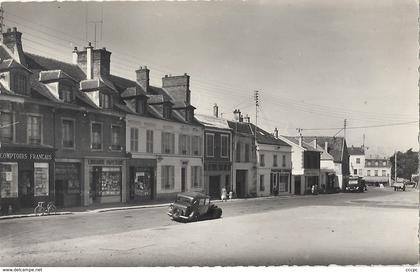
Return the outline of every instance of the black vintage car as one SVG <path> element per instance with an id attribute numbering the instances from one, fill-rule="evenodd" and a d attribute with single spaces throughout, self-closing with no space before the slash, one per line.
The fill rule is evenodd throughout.
<path id="1" fill-rule="evenodd" d="M 167 214 L 174 220 L 178 221 L 185 222 L 197 221 L 203 219 L 213 219 L 220 218 L 222 214 L 222 209 L 218 207 L 210 202 L 210 197 L 204 194 L 196 192 L 186 192 L 184 193 L 180 193 L 178 194 L 175 202 L 170 205 L 169 210 Z"/>
<path id="2" fill-rule="evenodd" d="M 367 188 L 364 180 L 360 177 L 349 177 L 349 179 L 347 185 L 345 189 L 346 192 L 363 192 L 367 190 Z"/>

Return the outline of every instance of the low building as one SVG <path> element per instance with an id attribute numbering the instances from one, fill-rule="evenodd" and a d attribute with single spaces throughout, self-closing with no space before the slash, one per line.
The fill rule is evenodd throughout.
<path id="1" fill-rule="evenodd" d="M 365 172 L 365 151 L 363 146 L 361 147 L 356 147 L 352 146 L 348 148 L 349 156 L 349 167 L 350 167 L 349 171 L 352 176 L 364 177 L 366 173 Z"/>
<path id="2" fill-rule="evenodd" d="M 373 186 L 378 186 L 381 184 L 385 186 L 390 184 L 391 182 L 391 163 L 388 159 L 384 158 L 366 158 L 365 161 L 365 168 L 366 174 L 364 177 L 366 184 Z"/>
<path id="3" fill-rule="evenodd" d="M 214 116 L 196 114 L 196 118 L 204 127 L 204 144 L 205 148 L 204 157 L 204 191 L 214 199 L 220 199 L 222 189 L 225 188 L 227 192 L 233 191 L 232 176 L 232 157 L 231 150 L 232 136 L 231 129 L 228 124 L 227 120 L 219 117 L 217 104 L 214 107 Z"/>

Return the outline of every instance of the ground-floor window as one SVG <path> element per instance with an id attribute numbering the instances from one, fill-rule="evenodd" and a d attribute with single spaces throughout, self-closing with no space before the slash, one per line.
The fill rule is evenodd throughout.
<path id="1" fill-rule="evenodd" d="M 49 164 L 47 163 L 34 163 L 34 196 L 48 196 L 49 188 Z"/>
<path id="2" fill-rule="evenodd" d="M 174 166 L 167 166 L 167 165 L 161 167 L 161 189 L 164 190 L 170 190 L 174 189 Z"/>
<path id="3" fill-rule="evenodd" d="M 75 163 L 57 163 L 55 170 L 55 177 L 56 183 L 61 182 L 59 186 L 63 193 L 72 194 L 80 194 L 81 190 L 80 185 L 80 169 L 79 164 Z"/>
<path id="4" fill-rule="evenodd" d="M 191 179 L 191 183 L 193 188 L 197 188 L 202 187 L 202 168 L 199 166 L 192 166 L 191 169 L 191 174 L 192 178 Z"/>
<path id="5" fill-rule="evenodd" d="M 289 175 L 287 174 L 280 174 L 279 179 L 279 192 L 289 192 Z"/>
<path id="6" fill-rule="evenodd" d="M 121 167 L 110 167 L 96 166 L 90 167 L 91 180 L 90 178 L 91 184 L 91 191 L 93 196 L 115 196 L 120 195 L 121 191 L 121 182 L 122 176 Z"/>
<path id="7" fill-rule="evenodd" d="M 18 197 L 18 164 L 16 163 L 0 163 L 0 197 L 3 198 L 14 198 Z"/>
<path id="8" fill-rule="evenodd" d="M 264 176 L 265 175 L 260 175 L 260 181 L 259 188 L 260 186 L 260 191 L 265 191 Z"/>

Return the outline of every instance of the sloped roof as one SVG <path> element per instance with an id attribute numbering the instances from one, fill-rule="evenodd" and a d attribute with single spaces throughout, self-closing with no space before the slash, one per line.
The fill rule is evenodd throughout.
<path id="1" fill-rule="evenodd" d="M 80 81 L 86 79 L 86 75 L 85 74 L 80 67 L 76 65 L 45 57 L 26 52 L 24 52 L 27 64 L 29 69 L 34 70 L 40 70 L 44 71 L 49 70 L 61 70 L 71 77 L 77 81 Z"/>
<path id="2" fill-rule="evenodd" d="M 49 70 L 47 71 L 41 71 L 39 74 L 39 81 L 44 82 L 52 81 L 56 81 L 62 79 L 69 79 L 75 81 L 77 81 L 76 80 L 72 78 L 64 72 L 61 70 Z"/>
<path id="3" fill-rule="evenodd" d="M 228 124 L 227 120 L 213 116 L 200 114 L 195 114 L 196 119 L 203 125 L 207 127 L 214 128 L 218 129 L 231 130 L 231 129 Z"/>
<path id="4" fill-rule="evenodd" d="M 228 124 L 234 133 L 237 133 L 243 135 L 243 136 L 254 137 L 254 132 L 256 129 L 256 139 L 258 143 L 263 144 L 275 145 L 284 146 L 291 146 L 282 140 L 275 138 L 273 135 L 264 130 L 259 127 L 256 127 L 254 124 L 245 122 L 240 122 L 228 121 Z"/>
<path id="5" fill-rule="evenodd" d="M 350 155 L 365 155 L 364 148 L 362 147 L 356 147 L 350 146 L 352 147 L 348 147 L 348 151 Z"/>
<path id="6" fill-rule="evenodd" d="M 302 143 L 302 148 L 303 148 L 308 151 L 315 151 L 322 152 L 316 148 L 312 147 L 314 146 L 308 143 L 303 140 Z M 299 145 L 299 136 L 282 136 L 284 137 L 290 141 L 297 145 Z"/>
<path id="7" fill-rule="evenodd" d="M 333 156 L 334 160 L 334 162 L 342 162 L 344 148 L 345 146 L 345 141 L 343 137 L 318 136 L 303 136 L 304 141 L 307 142 L 311 142 L 315 140 L 315 138 L 320 146 L 324 146 L 326 141 L 327 143 L 328 141 L 328 153 L 329 153 Z"/>

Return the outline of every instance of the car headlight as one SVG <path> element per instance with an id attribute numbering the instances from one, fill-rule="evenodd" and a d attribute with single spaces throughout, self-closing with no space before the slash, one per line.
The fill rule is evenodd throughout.
<path id="1" fill-rule="evenodd" d="M 357 186 L 356 188 L 358 191 L 359 187 L 359 186 Z"/>

